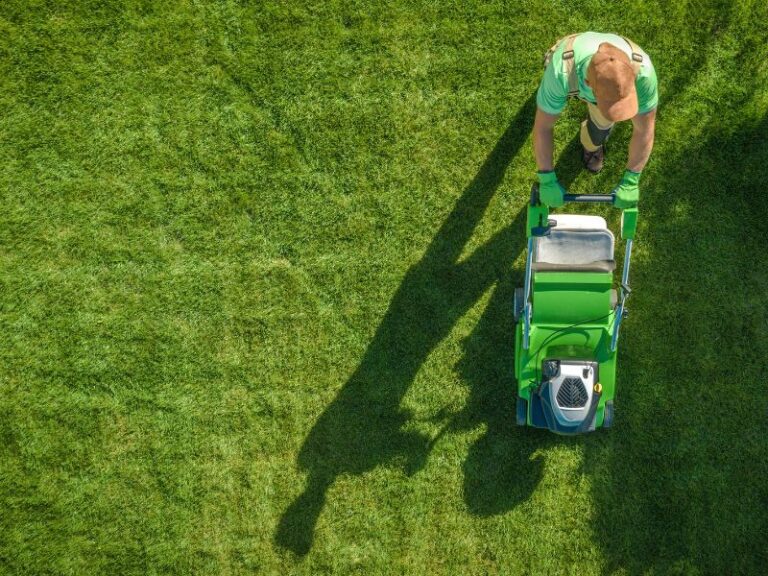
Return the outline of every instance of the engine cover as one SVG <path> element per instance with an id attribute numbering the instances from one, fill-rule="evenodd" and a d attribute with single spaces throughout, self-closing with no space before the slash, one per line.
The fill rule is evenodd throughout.
<path id="1" fill-rule="evenodd" d="M 594 391 L 594 386 L 597 381 L 597 362 L 569 361 L 560 361 L 560 369 L 558 374 L 549 380 L 549 399 L 555 416 L 559 423 L 565 426 L 571 426 L 582 423 L 589 411 Z"/>
<path id="2" fill-rule="evenodd" d="M 591 361 L 546 359 L 542 366 L 543 381 L 531 398 L 531 425 L 547 428 L 560 434 L 572 434 L 594 430 L 596 413 L 592 406 L 599 398 L 594 391 L 595 385 L 598 381 L 598 363 Z"/>

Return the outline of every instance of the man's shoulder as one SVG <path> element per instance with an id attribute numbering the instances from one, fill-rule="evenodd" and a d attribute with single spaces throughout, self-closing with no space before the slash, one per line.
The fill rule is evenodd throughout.
<path id="1" fill-rule="evenodd" d="M 653 64 L 650 55 L 639 45 L 633 40 L 628 37 L 614 33 L 606 33 L 600 32 L 588 31 L 579 34 L 576 38 L 574 44 L 574 52 L 577 60 L 589 59 L 598 49 L 601 43 L 608 43 L 613 45 L 625 52 L 630 57 L 636 49 L 642 58 L 641 69 L 646 68 L 653 69 Z"/>
<path id="2" fill-rule="evenodd" d="M 648 111 L 658 103 L 656 74 L 650 56 L 637 44 L 617 34 L 588 31 L 575 35 L 573 41 L 573 72 L 577 77 L 580 98 L 594 103 L 594 96 L 586 82 L 586 71 L 588 63 L 601 44 L 607 42 L 624 51 L 631 58 L 634 50 L 643 58 L 637 71 L 636 83 L 641 110 Z M 538 90 L 537 101 L 539 108 L 550 114 L 559 114 L 565 106 L 568 93 L 568 71 L 563 59 L 568 43 L 567 37 L 563 37 L 556 46 L 546 67 Z"/>

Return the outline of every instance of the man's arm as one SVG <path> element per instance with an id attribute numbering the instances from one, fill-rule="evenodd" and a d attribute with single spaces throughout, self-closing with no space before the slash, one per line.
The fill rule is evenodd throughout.
<path id="1" fill-rule="evenodd" d="M 627 167 L 618 186 L 614 190 L 614 205 L 620 208 L 633 208 L 637 205 L 639 198 L 639 190 L 638 186 L 640 175 L 648 160 L 652 150 L 654 141 L 655 121 L 656 112 L 653 110 L 645 114 L 636 116 L 632 119 L 633 125 L 633 131 L 629 147 Z"/>
<path id="2" fill-rule="evenodd" d="M 533 130 L 533 140 L 534 152 L 538 169 L 540 171 L 553 171 L 554 125 L 559 116 L 546 113 L 537 108 Z"/>
<path id="3" fill-rule="evenodd" d="M 533 131 L 533 142 L 538 171 L 539 188 L 540 198 L 543 203 L 551 207 L 563 206 L 565 190 L 558 181 L 553 169 L 553 153 L 554 125 L 559 115 L 548 114 L 537 107 Z"/>
<path id="4" fill-rule="evenodd" d="M 632 119 L 633 129 L 631 140 L 629 146 L 627 169 L 638 173 L 642 171 L 648 161 L 653 147 L 654 139 L 656 110 L 655 109 L 645 114 L 637 115 Z"/>

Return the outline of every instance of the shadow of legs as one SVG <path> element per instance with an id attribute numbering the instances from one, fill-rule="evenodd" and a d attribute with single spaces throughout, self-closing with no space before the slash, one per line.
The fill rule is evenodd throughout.
<path id="1" fill-rule="evenodd" d="M 308 553 L 311 547 L 314 528 L 325 501 L 327 491 L 331 483 L 331 478 L 326 477 L 310 476 L 304 492 L 287 508 L 280 521 L 275 537 L 277 544 L 291 550 L 300 555 L 304 555 Z"/>

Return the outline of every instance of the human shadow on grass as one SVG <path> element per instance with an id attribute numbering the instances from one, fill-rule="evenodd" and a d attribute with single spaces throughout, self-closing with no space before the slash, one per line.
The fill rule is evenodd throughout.
<path id="1" fill-rule="evenodd" d="M 401 464 L 409 475 L 422 468 L 434 442 L 419 433 L 402 431 L 410 416 L 400 408 L 400 403 L 430 352 L 444 339 L 455 324 L 492 284 L 505 276 L 525 243 L 524 212 L 468 258 L 458 262 L 461 254 L 504 176 L 506 169 L 530 134 L 536 103 L 532 95 L 523 105 L 462 195 L 430 244 L 421 260 L 407 272 L 358 367 L 309 432 L 298 458 L 299 466 L 308 473 L 306 488 L 282 515 L 275 537 L 276 544 L 304 556 L 311 548 L 315 527 L 329 488 L 339 475 L 362 474 L 380 465 Z"/>
<path id="2" fill-rule="evenodd" d="M 621 570 L 629 574 L 764 574 L 768 563 L 768 404 L 763 375 L 768 368 L 768 292 L 768 256 L 766 250 L 768 202 L 764 193 L 768 186 L 768 118 L 750 125 L 723 127 L 717 120 L 705 132 L 707 140 L 688 144 L 677 157 L 665 160 L 645 194 L 641 212 L 650 233 L 638 236 L 638 245 L 649 253 L 633 270 L 635 289 L 633 311 L 625 327 L 619 358 L 620 386 L 616 399 L 616 422 L 610 434 L 591 437 L 586 441 L 585 467 L 590 476 L 595 507 L 594 531 L 607 560 L 606 575 Z"/>

